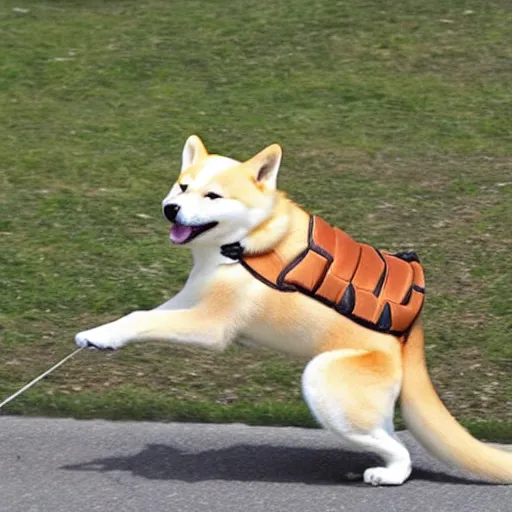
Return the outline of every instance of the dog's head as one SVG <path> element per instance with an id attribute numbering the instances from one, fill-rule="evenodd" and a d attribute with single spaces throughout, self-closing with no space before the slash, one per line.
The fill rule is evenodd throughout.
<path id="1" fill-rule="evenodd" d="M 273 144 L 243 163 L 227 157 L 209 154 L 200 138 L 192 134 L 187 140 L 183 149 L 181 174 L 162 203 L 164 216 L 171 222 L 170 238 L 173 243 L 179 245 L 189 245 L 220 246 L 242 240 L 252 231 L 271 217 L 277 196 L 276 184 L 282 153 L 280 146 Z"/>

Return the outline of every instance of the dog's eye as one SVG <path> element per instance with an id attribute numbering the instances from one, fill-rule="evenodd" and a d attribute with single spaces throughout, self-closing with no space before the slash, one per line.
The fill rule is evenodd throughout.
<path id="1" fill-rule="evenodd" d="M 215 199 L 222 198 L 222 196 L 213 192 L 206 193 L 204 197 L 214 200 Z"/>
<path id="2" fill-rule="evenodd" d="M 182 192 L 185 192 L 187 190 L 188 186 L 187 184 L 179 184 L 179 186 Z"/>

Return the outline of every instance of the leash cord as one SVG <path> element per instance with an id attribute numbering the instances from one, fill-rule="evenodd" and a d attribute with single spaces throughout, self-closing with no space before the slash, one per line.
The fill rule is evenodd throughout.
<path id="1" fill-rule="evenodd" d="M 85 347 L 80 347 L 64 358 L 45 372 L 34 379 L 16 392 L 0 403 L 0 409 L 12 400 L 18 396 L 48 375 L 67 361 L 83 349 Z"/>

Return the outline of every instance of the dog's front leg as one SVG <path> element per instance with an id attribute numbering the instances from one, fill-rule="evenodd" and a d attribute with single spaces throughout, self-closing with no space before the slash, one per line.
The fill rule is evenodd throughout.
<path id="1" fill-rule="evenodd" d="M 233 327 L 227 322 L 215 316 L 206 316 L 200 308 L 191 308 L 193 309 L 167 311 L 163 310 L 141 311 L 134 312 L 113 322 L 77 334 L 75 338 L 76 344 L 81 347 L 91 346 L 101 349 L 117 349 L 131 342 L 148 341 L 165 341 L 198 346 L 215 350 L 222 350 L 228 345 L 232 338 Z"/>
<path id="2" fill-rule="evenodd" d="M 216 350 L 223 350 L 234 337 L 239 327 L 240 320 L 237 314 L 236 297 L 227 290 L 221 291 L 202 298 L 196 306 L 188 309 L 137 311 L 110 323 L 77 334 L 75 338 L 76 344 L 81 347 L 92 346 L 102 349 L 117 349 L 131 342 L 148 341 L 166 341 L 199 346 Z"/>

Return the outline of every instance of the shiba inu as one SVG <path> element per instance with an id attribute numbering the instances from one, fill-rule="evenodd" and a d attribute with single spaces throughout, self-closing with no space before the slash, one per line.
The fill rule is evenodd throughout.
<path id="1" fill-rule="evenodd" d="M 263 345 L 307 360 L 302 379 L 303 396 L 313 415 L 322 426 L 337 435 L 345 447 L 372 452 L 383 458 L 384 466 L 367 468 L 363 476 L 365 482 L 375 485 L 401 485 L 411 474 L 411 461 L 408 449 L 394 436 L 393 415 L 396 400 L 400 397 L 403 415 L 409 429 L 432 454 L 447 462 L 492 482 L 512 483 L 512 455 L 487 446 L 474 438 L 456 422 L 439 399 L 429 377 L 425 362 L 423 329 L 420 315 L 424 289 L 422 269 L 414 253 L 390 255 L 354 241 L 347 235 L 308 213 L 276 189 L 282 153 L 279 145 L 271 145 L 245 162 L 209 153 L 198 136 L 190 136 L 183 149 L 181 173 L 162 203 L 164 216 L 171 222 L 170 239 L 173 245 L 190 248 L 193 254 L 194 266 L 183 289 L 168 301 L 151 311 L 136 311 L 116 321 L 76 334 L 76 344 L 103 349 L 117 349 L 131 342 L 158 340 L 222 350 L 235 341 Z"/>

